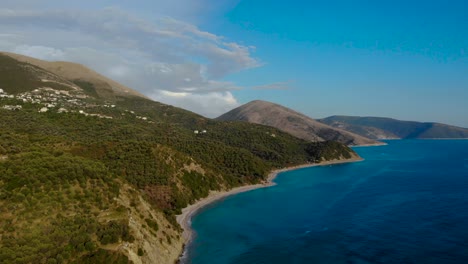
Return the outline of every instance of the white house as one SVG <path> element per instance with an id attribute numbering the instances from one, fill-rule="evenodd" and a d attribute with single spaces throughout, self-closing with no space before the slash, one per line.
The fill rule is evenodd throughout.
<path id="1" fill-rule="evenodd" d="M 48 108 L 46 107 L 44 107 L 40 109 L 39 112 L 44 113 L 48 111 Z"/>
<path id="2" fill-rule="evenodd" d="M 199 131 L 198 130 L 194 130 L 194 134 L 199 134 Z"/>
<path id="3" fill-rule="evenodd" d="M 21 110 L 22 108 L 22 106 L 20 105 L 15 105 L 17 106 L 11 105 L 6 105 L 2 107 L 4 108 L 2 109 L 11 110 Z"/>

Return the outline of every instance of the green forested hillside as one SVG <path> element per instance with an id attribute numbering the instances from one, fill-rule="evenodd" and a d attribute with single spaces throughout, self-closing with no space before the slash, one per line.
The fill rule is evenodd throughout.
<path id="1" fill-rule="evenodd" d="M 5 80 L 9 81 L 7 93 L 0 93 L 0 141 L 0 263 L 129 263 L 128 252 L 133 251 L 140 256 L 147 254 L 139 240 L 148 238 L 136 234 L 135 227 L 144 228 L 146 233 L 157 238 L 160 244 L 169 245 L 180 239 L 180 228 L 174 217 L 188 204 L 208 195 L 210 191 L 263 181 L 270 169 L 329 159 L 349 158 L 353 151 L 341 144 L 333 142 L 309 143 L 270 127 L 239 122 L 221 122 L 208 119 L 187 111 L 143 98 L 131 96 L 125 97 L 97 90 L 93 84 L 75 80 L 56 80 L 73 82 L 76 87 L 64 93 L 62 88 L 31 82 L 15 91 L 15 81 L 0 70 L 0 88 Z M 151 208 L 144 209 L 147 202 Z M 160 213 L 163 219 L 154 216 Z M 132 244 L 141 246 L 132 249 Z M 21 71 L 23 65 L 15 70 Z"/>

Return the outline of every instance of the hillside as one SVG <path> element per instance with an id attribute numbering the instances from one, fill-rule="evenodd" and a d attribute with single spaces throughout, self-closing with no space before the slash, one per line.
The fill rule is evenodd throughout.
<path id="1" fill-rule="evenodd" d="M 331 126 L 342 129 L 367 137 L 375 139 L 384 139 L 395 138 L 408 139 L 412 138 L 429 139 L 468 138 L 468 129 L 444 124 L 429 122 L 425 122 L 403 121 L 389 118 L 373 117 L 336 116 L 332 116 L 318 121 Z"/>
<path id="2" fill-rule="evenodd" d="M 271 127 L 240 122 L 222 122 L 205 118 L 189 111 L 152 101 L 133 91 L 123 92 L 100 85 L 86 76 L 77 79 L 72 70 L 67 68 L 68 63 L 61 63 L 61 72 L 38 67 L 46 62 L 19 61 L 9 56 L 0 54 L 0 263 L 173 263 L 182 250 L 184 242 L 181 236 L 181 229 L 174 216 L 190 203 L 207 196 L 210 190 L 224 190 L 237 186 L 262 182 L 271 169 L 325 160 L 349 158 L 356 155 L 351 149 L 337 142 L 307 142 Z"/>
<path id="3" fill-rule="evenodd" d="M 224 114 L 217 118 L 217 120 L 230 121 L 243 121 L 275 127 L 285 132 L 307 141 L 318 142 L 330 140 L 339 142 L 348 145 L 367 145 L 380 144 L 379 142 L 339 129 L 323 124 L 309 117 L 290 109 L 274 103 L 264 101 L 256 100 L 243 105 Z"/>
<path id="4" fill-rule="evenodd" d="M 45 70 L 64 79 L 68 80 L 73 83 L 89 83 L 98 89 L 100 98 L 110 99 L 115 98 L 116 95 L 125 96 L 136 96 L 146 98 L 145 96 L 138 92 L 129 88 L 106 77 L 80 64 L 69 62 L 57 61 L 59 62 L 53 62 L 45 61 L 17 54 L 5 52 L 0 52 L 0 54 L 14 59 L 25 64 L 29 64 Z"/>

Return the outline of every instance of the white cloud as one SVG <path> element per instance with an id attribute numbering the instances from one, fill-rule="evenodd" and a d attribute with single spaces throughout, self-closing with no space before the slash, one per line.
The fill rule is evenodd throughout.
<path id="1" fill-rule="evenodd" d="M 209 117 L 213 118 L 218 116 L 240 105 L 234 96 L 229 92 L 213 92 L 201 94 L 193 94 L 180 92 L 178 93 L 167 91 L 157 91 L 149 97 L 157 101 L 163 101 L 175 106 L 182 107 L 186 109 L 203 115 Z"/>
<path id="2" fill-rule="evenodd" d="M 228 41 L 223 37 L 204 31 L 193 25 L 168 17 L 164 17 L 150 21 L 130 14 L 118 8 L 108 8 L 97 11 L 49 11 L 0 9 L 0 49 L 14 52 L 46 60 L 63 60 L 81 63 L 90 67 L 101 73 L 141 92 L 163 102 L 177 105 L 209 116 L 218 115 L 221 109 L 229 109 L 238 105 L 237 101 L 229 91 L 242 89 L 233 83 L 220 80 L 225 76 L 232 73 L 260 66 L 260 62 L 250 55 L 254 48 Z"/>
<path id="3" fill-rule="evenodd" d="M 83 35 L 95 39 L 94 43 L 122 50 L 133 49 L 145 54 L 150 60 L 174 63 L 184 63 L 188 61 L 195 61 L 199 58 L 206 60 L 207 71 L 210 77 L 221 77 L 230 73 L 259 66 L 260 64 L 256 59 L 251 57 L 250 52 L 253 48 L 233 43 L 222 41 L 222 37 L 203 31 L 192 25 L 169 18 L 161 18 L 154 23 L 140 19 L 116 8 L 107 8 L 97 12 L 61 11 L 18 11 L 6 10 L 0 11 L 0 20 L 2 30 L 9 31 L 10 27 L 28 28 L 35 33 L 44 36 L 37 41 L 50 44 L 45 46 L 60 48 L 64 47 L 54 47 L 55 40 L 62 44 L 68 43 L 87 47 L 90 44 L 80 41 Z M 73 38 L 70 33 L 78 34 Z M 68 36 L 65 40 L 62 35 Z"/>
<path id="4" fill-rule="evenodd" d="M 106 5 L 116 5 L 128 10 L 153 16 L 156 15 L 167 15 L 187 21 L 202 21 L 204 17 L 214 14 L 220 14 L 229 9 L 233 8 L 240 0 L 173 0 L 169 1 L 165 0 L 140 0 L 136 1 L 122 0 L 103 1 L 87 0 L 74 1 L 52 0 L 2 0 L 1 5 L 4 8 L 16 9 L 43 10 L 52 7 L 56 9 L 71 8 L 81 8 L 90 10 L 102 7 Z"/>
<path id="5" fill-rule="evenodd" d="M 40 59 L 45 60 L 63 60 L 64 58 L 64 54 L 63 50 L 42 46 L 37 46 L 21 45 L 14 48 L 13 52 Z"/>

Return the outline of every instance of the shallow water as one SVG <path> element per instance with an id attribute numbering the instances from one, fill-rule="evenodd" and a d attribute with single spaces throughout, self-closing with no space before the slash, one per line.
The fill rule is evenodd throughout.
<path id="1" fill-rule="evenodd" d="M 389 142 L 388 146 L 354 148 L 366 161 L 356 163 L 301 169 L 280 174 L 276 180 L 278 185 L 235 195 L 209 206 L 192 220 L 193 227 L 197 234 L 189 250 L 190 263 L 387 263 L 468 263 L 468 140 L 398 140 Z"/>

